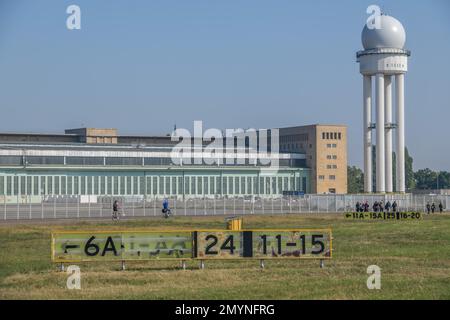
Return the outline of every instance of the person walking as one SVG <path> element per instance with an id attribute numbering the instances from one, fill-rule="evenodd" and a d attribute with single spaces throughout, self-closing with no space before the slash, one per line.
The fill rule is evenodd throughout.
<path id="1" fill-rule="evenodd" d="M 431 210 L 433 214 L 434 213 L 436 208 L 434 201 L 431 206 Z"/>
<path id="2" fill-rule="evenodd" d="M 119 220 L 119 212 L 120 206 L 118 200 L 115 200 L 113 203 L 113 207 L 112 218 L 113 222 L 115 220 Z"/>
<path id="3" fill-rule="evenodd" d="M 441 201 L 439 204 L 439 212 L 442 213 L 443 213 L 443 205 Z"/>
<path id="4" fill-rule="evenodd" d="M 358 214 L 361 210 L 361 205 L 359 201 L 356 203 L 356 212 L 358 212 Z"/>
<path id="5" fill-rule="evenodd" d="M 389 200 L 388 200 L 385 205 L 385 211 L 389 213 L 390 212 L 391 204 Z"/>
<path id="6" fill-rule="evenodd" d="M 367 200 L 366 199 L 364 206 L 364 212 L 369 212 L 369 204 Z"/>
<path id="7" fill-rule="evenodd" d="M 374 212 L 378 212 L 378 203 L 379 202 L 375 201 L 372 207 Z"/>
<path id="8" fill-rule="evenodd" d="M 396 213 L 397 212 L 397 208 L 398 206 L 396 201 L 394 200 L 393 204 L 392 205 L 393 212 Z"/>
<path id="9" fill-rule="evenodd" d="M 429 203 L 430 202 L 427 202 L 426 207 L 427 214 L 430 214 L 431 207 Z"/>

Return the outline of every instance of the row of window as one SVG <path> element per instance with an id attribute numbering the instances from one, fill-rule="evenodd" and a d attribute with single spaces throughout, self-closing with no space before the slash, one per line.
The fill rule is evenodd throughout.
<path id="1" fill-rule="evenodd" d="M 327 159 L 330 160 L 336 160 L 337 159 L 337 155 L 327 155 Z"/>
<path id="2" fill-rule="evenodd" d="M 322 132 L 322 139 L 325 140 L 341 140 L 342 136 L 343 135 L 339 132 Z"/>
<path id="3" fill-rule="evenodd" d="M 337 148 L 337 144 L 327 144 L 327 148 Z"/>
<path id="4" fill-rule="evenodd" d="M 329 175 L 329 180 L 336 180 L 336 176 L 334 175 Z M 319 180 L 325 180 L 325 176 L 324 175 L 320 175 L 318 176 Z"/>
<path id="5" fill-rule="evenodd" d="M 0 165 L 10 165 L 14 166 L 33 165 L 65 165 L 88 166 L 168 166 L 173 165 L 171 158 L 158 157 L 148 158 L 124 157 L 86 157 L 42 156 L 28 156 L 24 157 L 18 156 L 0 156 Z M 300 159 L 279 159 L 279 165 L 285 167 L 305 167 L 306 165 L 305 161 Z M 226 162 L 230 160 L 220 159 L 221 165 L 229 165 L 236 166 L 240 165 L 247 166 L 255 166 L 255 160 L 247 159 L 231 160 L 230 164 Z M 200 163 L 195 163 L 192 158 L 190 161 L 183 160 L 183 164 L 188 165 L 207 165 L 210 163 L 216 163 L 213 161 L 207 163 L 204 158 Z M 257 163 L 258 166 L 269 166 L 271 162 L 267 159 L 259 159 Z"/>
<path id="6" fill-rule="evenodd" d="M 304 146 L 303 143 L 291 143 L 293 144 L 287 143 L 289 144 L 282 144 L 280 147 L 280 151 L 285 152 L 300 152 L 304 150 Z M 312 145 L 311 146 L 312 148 Z"/>
<path id="7" fill-rule="evenodd" d="M 35 175 L 25 176 L 16 176 L 0 176 L 0 195 L 137 195 L 142 194 L 165 195 L 175 195 L 179 194 L 192 195 L 238 194 L 250 195 L 255 194 L 280 194 L 284 191 L 300 191 L 307 192 L 307 182 L 306 177 L 281 177 L 231 176 L 116 176 L 39 176 Z"/>
<path id="8" fill-rule="evenodd" d="M 337 169 L 337 165 L 333 164 L 328 164 L 327 167 L 327 169 Z"/>
<path id="9" fill-rule="evenodd" d="M 308 136 L 307 132 L 302 134 L 285 135 L 281 135 L 279 139 L 280 143 L 293 142 L 302 141 L 306 141 L 308 140 Z"/>

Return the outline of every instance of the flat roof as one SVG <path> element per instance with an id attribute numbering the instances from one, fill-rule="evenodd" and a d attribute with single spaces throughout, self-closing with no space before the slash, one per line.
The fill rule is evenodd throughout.
<path id="1" fill-rule="evenodd" d="M 78 150 L 87 149 L 92 151 L 115 150 L 125 150 L 138 151 L 158 149 L 163 149 L 172 150 L 174 147 L 174 145 L 156 145 L 120 144 L 97 144 L 75 143 L 60 143 L 56 144 L 40 143 L 0 143 L 0 150 L 3 149 L 17 150 L 28 149 L 43 150 L 47 149 L 56 150 L 71 150 L 73 149 Z M 225 146 L 220 149 L 245 150 L 250 149 L 246 147 L 242 148 L 238 147 L 232 147 L 230 148 Z M 199 148 L 192 145 L 191 144 L 191 148 Z M 203 148 L 207 146 L 204 145 Z"/>
<path id="2" fill-rule="evenodd" d="M 348 127 L 347 125 L 341 124 L 332 124 L 316 123 L 318 124 L 303 125 L 295 126 L 281 127 L 277 129 L 285 129 L 296 128 L 309 127 L 322 126 L 339 127 Z"/>
<path id="3" fill-rule="evenodd" d="M 76 137 L 81 135 L 74 133 L 42 133 L 22 132 L 0 132 L 0 137 L 3 136 L 45 136 L 66 137 Z M 158 136 L 154 135 L 153 136 L 135 135 L 117 135 L 118 138 L 170 138 L 170 135 L 162 135 Z"/>

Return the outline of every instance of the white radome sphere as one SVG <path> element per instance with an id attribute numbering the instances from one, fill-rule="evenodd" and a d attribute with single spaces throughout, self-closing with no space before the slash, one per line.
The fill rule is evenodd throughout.
<path id="1" fill-rule="evenodd" d="M 405 30 L 402 24 L 396 19 L 390 16 L 386 15 L 380 15 L 380 21 L 381 29 L 370 29 L 365 25 L 361 35 L 362 41 L 363 46 L 365 50 L 371 49 L 382 48 L 390 48 L 403 49 L 406 41 L 406 35 Z"/>

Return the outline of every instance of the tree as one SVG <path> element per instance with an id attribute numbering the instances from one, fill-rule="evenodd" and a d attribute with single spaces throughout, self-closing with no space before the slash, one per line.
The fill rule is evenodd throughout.
<path id="1" fill-rule="evenodd" d="M 405 148 L 405 183 L 406 191 L 410 191 L 414 189 L 430 190 L 431 189 L 450 189 L 450 172 L 444 171 L 436 172 L 428 168 L 419 170 L 416 172 L 413 171 L 413 159 L 410 155 L 407 148 Z M 360 169 L 355 166 L 348 166 L 348 193 L 359 193 L 364 191 L 364 174 L 361 169 Z M 372 145 L 372 182 L 373 190 L 376 190 L 376 147 Z M 397 190 L 396 183 L 396 155 L 394 151 L 392 157 L 393 165 L 392 163 L 393 173 L 393 184 L 394 190 Z"/>
<path id="2" fill-rule="evenodd" d="M 405 148 L 405 180 L 406 190 L 412 190 L 416 188 L 415 175 L 413 169 L 413 158 L 410 156 L 407 148 Z"/>
<path id="3" fill-rule="evenodd" d="M 406 191 L 410 191 L 414 189 L 415 189 L 416 183 L 413 168 L 413 158 L 411 157 L 407 148 L 405 148 L 405 185 Z M 392 156 L 393 162 L 393 185 L 395 191 L 396 189 L 396 154 L 394 151 Z"/>
<path id="4" fill-rule="evenodd" d="M 415 187 L 415 178 L 413 168 L 413 159 L 410 155 L 407 148 L 405 146 L 405 186 L 407 191 L 413 190 Z M 372 148 L 372 176 L 373 181 L 372 185 L 374 190 L 376 190 L 376 148 L 374 145 Z M 393 190 L 397 190 L 396 183 L 396 154 L 394 151 L 392 155 L 393 181 Z"/>
<path id="5" fill-rule="evenodd" d="M 348 193 L 360 193 L 364 192 L 364 175 L 361 169 L 355 166 L 348 166 L 347 174 L 348 182 Z"/>
<path id="6" fill-rule="evenodd" d="M 440 171 L 439 173 L 438 171 L 437 182 L 437 188 L 440 189 L 450 189 L 450 172 L 444 171 Z"/>
<path id="7" fill-rule="evenodd" d="M 415 178 L 417 189 L 427 190 L 434 189 L 445 189 L 450 188 L 450 172 L 442 171 L 436 172 L 428 168 L 419 170 L 414 174 Z"/>
<path id="8" fill-rule="evenodd" d="M 437 184 L 437 173 L 428 168 L 424 169 L 422 169 L 417 171 L 415 174 L 416 185 L 418 189 L 435 189 Z"/>

